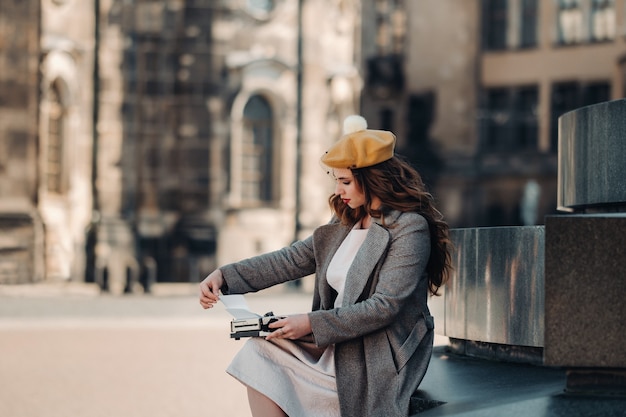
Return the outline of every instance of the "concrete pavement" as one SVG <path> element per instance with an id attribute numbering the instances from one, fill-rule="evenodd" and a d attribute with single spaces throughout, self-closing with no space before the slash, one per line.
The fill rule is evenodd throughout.
<path id="1" fill-rule="evenodd" d="M 198 305 L 195 286 L 175 286 L 155 291 L 156 295 L 136 295 L 112 297 L 76 285 L 70 292 L 41 287 L 5 289 L 0 298 L 0 416 L 7 417 L 197 417 L 250 417 L 244 387 L 223 371 L 243 342 L 229 339 L 230 316 L 221 306 L 205 311 Z M 274 292 L 264 295 L 250 295 L 248 299 L 251 310 L 263 313 L 269 310 L 287 314 L 307 311 L 310 300 L 309 294 Z"/>
<path id="2" fill-rule="evenodd" d="M 0 287 L 0 417 L 112 417 L 250 417 L 245 388 L 223 371 L 245 341 L 236 341 L 229 338 L 231 317 L 221 304 L 210 310 L 202 310 L 197 300 L 197 284 L 162 284 L 154 286 L 152 295 L 109 296 L 101 293 L 96 286 L 90 284 L 66 283 Z M 272 311 L 277 314 L 289 314 L 310 311 L 311 294 L 307 291 L 293 292 L 284 286 L 245 296 L 251 310 L 260 314 Z M 438 344 L 445 343 L 445 338 L 438 339 Z"/>

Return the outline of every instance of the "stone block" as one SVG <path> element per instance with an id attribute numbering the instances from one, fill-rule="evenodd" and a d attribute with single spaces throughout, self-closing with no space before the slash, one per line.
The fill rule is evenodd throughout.
<path id="1" fill-rule="evenodd" d="M 607 368 L 626 368 L 626 350 L 624 344 L 626 337 L 626 247 L 626 214 L 568 215 L 546 217 L 545 256 L 545 334 L 544 363 L 549 366 Z"/>
<path id="2" fill-rule="evenodd" d="M 539 347 L 543 345 L 544 230 L 543 226 L 522 226 L 518 227 L 501 227 L 454 229 L 450 233 L 455 249 L 453 253 L 453 276 L 445 288 L 445 318 L 444 335 L 453 338 L 494 344 Z"/>
<path id="3" fill-rule="evenodd" d="M 626 167 L 626 142 L 624 138 L 626 131 L 626 98 L 580 108 L 565 114 L 559 118 L 559 159 L 557 205 L 561 208 L 570 208 L 577 210 L 583 207 L 596 207 L 600 205 L 606 210 L 608 205 L 616 206 L 623 209 L 626 201 L 626 183 L 623 179 L 623 174 Z"/>

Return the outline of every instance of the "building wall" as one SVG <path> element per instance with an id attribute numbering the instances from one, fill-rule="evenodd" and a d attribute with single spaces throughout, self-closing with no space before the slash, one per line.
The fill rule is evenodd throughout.
<path id="1" fill-rule="evenodd" d="M 619 87 L 622 81 L 617 75 L 617 69 L 626 49 L 626 40 L 620 33 L 623 29 L 625 20 L 626 4 L 621 0 L 616 0 L 615 5 L 615 19 L 618 29 L 616 39 L 609 41 L 592 41 L 588 39 L 570 44 L 559 44 L 558 25 L 559 14 L 554 2 L 539 2 L 539 38 L 537 46 L 523 51 L 512 49 L 494 52 L 485 51 L 481 60 L 481 83 L 483 87 L 524 85 L 535 84 L 540 88 L 539 118 L 540 130 L 539 146 L 541 151 L 550 151 L 552 121 L 550 115 L 550 106 L 551 90 L 554 83 L 571 81 L 583 83 L 602 81 L 609 81 L 613 87 L 610 98 L 614 99 L 623 97 L 623 91 Z M 585 10 L 585 23 L 589 18 L 588 2 L 581 2 Z"/>
<path id="2" fill-rule="evenodd" d="M 99 65 L 98 108 L 97 210 L 100 215 L 91 234 L 91 264 L 87 279 L 99 282 L 111 292 L 134 290 L 140 283 L 146 288 L 154 281 L 194 281 L 214 267 L 215 237 L 213 211 L 217 191 L 221 188 L 222 142 L 215 139 L 214 111 L 219 114 L 222 90 L 221 73 L 216 71 L 212 32 L 215 17 L 222 5 L 211 1 L 139 1 L 131 3 L 119 0 L 100 0 L 98 13 Z"/>
<path id="3" fill-rule="evenodd" d="M 409 25 L 407 48 L 407 86 L 412 95 L 432 97 L 432 112 L 425 138 L 431 143 L 433 155 L 439 160 L 438 175 L 428 175 L 428 165 L 422 170 L 422 166 L 428 163 L 429 155 L 424 158 L 418 156 L 417 169 L 424 171 L 426 183 L 430 187 L 449 223 L 453 226 L 457 226 L 470 223 L 478 210 L 472 204 L 472 194 L 476 189 L 474 158 L 478 147 L 477 114 L 477 82 L 480 70 L 478 63 L 479 46 L 479 6 L 477 1 L 463 1 L 446 0 L 434 3 L 427 1 L 407 2 Z M 413 114 L 408 117 L 418 116 Z"/>
<path id="4" fill-rule="evenodd" d="M 398 152 L 407 156 L 423 174 L 447 220 L 453 227 L 517 225 L 526 222 L 542 225 L 544 216 L 556 211 L 556 151 L 558 117 L 566 111 L 600 100 L 615 99 L 624 96 L 623 33 L 626 6 L 622 0 L 601 3 L 607 8 L 594 10 L 592 0 L 580 0 L 580 9 L 559 11 L 560 2 L 511 0 L 507 2 L 481 0 L 444 2 L 412 1 L 363 2 L 363 69 L 366 82 L 363 97 L 363 112 L 378 128 L 392 128 L 398 135 Z M 390 19 L 389 28 L 381 32 L 381 23 L 392 8 L 399 7 L 407 17 L 400 52 L 382 46 L 379 38 L 390 32 L 403 33 L 401 29 L 404 18 Z M 376 61 L 388 64 L 386 73 L 370 65 Z M 522 9 L 535 3 L 536 9 Z M 400 72 L 393 64 L 399 62 Z M 522 215 L 532 209 L 534 214 Z"/>
<path id="5" fill-rule="evenodd" d="M 316 227 L 328 221 L 330 215 L 327 200 L 334 186 L 319 165 L 319 159 L 326 148 L 340 136 L 343 118 L 358 111 L 358 96 L 362 82 L 355 61 L 358 49 L 354 41 L 357 35 L 358 2 L 318 0 L 300 2 L 278 1 L 274 10 L 264 18 L 255 18 L 248 10 L 233 6 L 234 20 L 219 23 L 231 36 L 224 36 L 225 61 L 229 81 L 237 87 L 230 111 L 230 173 L 225 218 L 219 229 L 218 265 L 289 245 L 295 239 L 307 236 Z M 279 178 L 277 199 L 270 204 L 252 207 L 242 202 L 240 194 L 241 169 L 242 113 L 246 102 L 253 94 L 261 94 L 270 101 L 274 115 L 275 136 L 274 140 Z M 234 31 L 242 25 L 246 26 L 246 31 Z M 298 74 L 299 65 L 303 73 Z"/>
<path id="6" fill-rule="evenodd" d="M 42 225 L 37 210 L 37 150 L 39 101 L 38 97 L 40 76 L 39 72 L 40 46 L 40 2 L 36 0 L 26 0 L 17 2 L 1 2 L 0 7 L 0 284 L 37 282 L 44 279 Z"/>
<path id="7" fill-rule="evenodd" d="M 477 114 L 479 67 L 479 2 L 446 0 L 434 2 L 418 0 L 398 2 L 363 2 L 362 67 L 366 82 L 362 97 L 363 112 L 372 127 L 393 130 L 398 137 L 397 152 L 409 159 L 422 175 L 427 187 L 432 191 L 447 219 L 454 226 L 470 223 L 477 210 L 470 201 L 477 181 L 474 157 L 478 147 Z M 394 30 L 404 34 L 403 41 L 398 43 L 400 50 L 395 51 L 378 38 Z M 377 75 L 371 63 L 386 61 L 390 63 L 398 62 L 395 75 L 382 82 L 379 78 L 388 76 L 383 66 Z M 388 18 L 390 29 L 381 28 L 376 22 Z M 392 13 L 393 4 L 398 8 L 398 17 Z M 386 83 L 387 89 L 376 88 Z"/>
<path id="8" fill-rule="evenodd" d="M 2 36 L 0 60 L 0 70 L 1 95 L 0 132 L 2 136 L 0 157 L 3 174 L 0 178 L 0 193 L 3 197 L 1 202 L 3 206 L 13 205 L 22 209 L 32 209 L 36 203 L 37 167 L 35 161 L 37 148 L 36 144 L 37 132 L 39 74 L 38 70 L 40 49 L 39 39 L 40 35 L 40 6 L 38 1 L 3 2 L 0 17 L 2 21 Z"/>
<path id="9" fill-rule="evenodd" d="M 581 0 L 581 39 L 564 42 L 557 2 L 537 2 L 536 44 L 522 46 L 522 5 L 530 2 L 396 0 L 392 1 L 318 0 L 259 2 L 199 0 L 97 0 L 46 0 L 2 3 L 0 52 L 0 228 L 0 282 L 30 282 L 45 279 L 94 280 L 115 293 L 135 289 L 139 283 L 197 281 L 218 265 L 278 248 L 307 235 L 330 217 L 327 200 L 334 187 L 319 165 L 319 156 L 341 135 L 342 121 L 348 114 L 363 113 L 372 128 L 392 129 L 398 136 L 397 152 L 408 157 L 422 173 L 451 227 L 538 223 L 555 208 L 556 184 L 555 120 L 572 105 L 588 103 L 586 93 L 616 98 L 624 96 L 624 0 L 614 1 L 615 33 L 611 39 L 592 39 L 591 0 Z M 487 45 L 485 28 L 491 28 L 485 6 L 507 3 L 505 33 L 496 33 L 497 49 Z M 249 112 L 253 104 L 271 116 L 259 121 Z M 522 114 L 510 106 L 526 96 Z M 259 148 L 266 159 L 254 157 Z"/>
<path id="10" fill-rule="evenodd" d="M 295 68 L 297 64 L 297 11 L 296 2 L 275 2 L 275 8 L 260 15 L 240 4 L 232 3 L 226 6 L 218 29 L 230 35 L 219 34 L 222 54 L 223 69 L 232 97 L 224 109 L 228 125 L 228 146 L 226 150 L 229 166 L 225 193 L 222 197 L 224 213 L 217 246 L 218 265 L 282 247 L 291 241 L 294 228 L 295 202 L 293 191 L 295 187 L 296 153 L 296 125 L 297 81 Z M 252 161 L 244 156 L 249 146 L 245 124 L 245 108 L 253 97 L 262 97 L 269 105 L 270 145 L 263 151 L 271 154 L 272 164 L 264 169 L 263 175 L 270 176 L 271 196 L 265 201 L 250 201 L 245 186 L 248 176 L 254 174 L 250 170 Z"/>
<path id="11" fill-rule="evenodd" d="M 527 187 L 538 184 L 536 223 L 543 223 L 543 216 L 556 211 L 556 159 L 558 136 L 558 117 L 566 112 L 585 105 L 623 97 L 623 80 L 619 70 L 625 44 L 623 35 L 625 3 L 621 0 L 605 3 L 606 9 L 594 10 L 591 0 L 581 0 L 577 9 L 559 10 L 559 2 L 537 2 L 536 42 L 523 46 L 521 30 L 524 24 L 523 2 L 516 0 L 508 2 L 506 35 L 500 37 L 507 42 L 500 48 L 492 48 L 488 45 L 483 45 L 479 63 L 480 70 L 479 81 L 480 92 L 479 103 L 483 115 L 490 112 L 488 101 L 489 93 L 498 90 L 515 93 L 530 88 L 536 89 L 537 99 L 531 112 L 537 132 L 532 148 L 513 149 L 507 153 L 500 150 L 496 152 L 486 146 L 486 131 L 479 132 L 481 147 L 481 169 L 485 174 L 482 198 L 477 202 L 485 208 L 498 204 L 512 219 L 520 209 Z M 516 117 L 506 110 L 499 116 Z M 483 34 L 489 22 L 483 21 Z M 482 222 L 489 222 L 484 216 Z M 498 197 L 508 195 L 508 199 Z"/>
<path id="12" fill-rule="evenodd" d="M 320 190 L 319 183 L 327 178 L 317 162 L 322 153 L 339 135 L 342 118 L 357 111 L 361 80 L 356 65 L 358 2 L 345 0 L 275 1 L 267 11 L 261 3 L 205 1 L 142 1 L 100 0 L 98 37 L 99 79 L 98 94 L 96 212 L 100 214 L 90 234 L 88 278 L 118 293 L 150 278 L 166 282 L 200 280 L 219 264 L 251 256 L 289 244 L 330 218 L 326 200 L 332 189 L 332 182 Z M 272 163 L 264 171 L 254 172 L 251 150 L 248 105 L 259 98 L 268 104 L 271 114 L 269 152 Z M 268 184 L 270 195 L 251 201 L 250 174 L 271 177 Z"/>
<path id="13" fill-rule="evenodd" d="M 334 183 L 320 166 L 319 157 L 342 135 L 343 121 L 348 115 L 361 113 L 360 100 L 364 81 L 360 66 L 361 46 L 359 42 L 361 34 L 361 2 L 357 0 L 319 0 L 317 1 L 303 1 L 303 19 L 302 23 L 303 39 L 303 70 L 301 143 L 300 150 L 301 161 L 299 195 L 300 200 L 298 217 L 299 225 L 295 234 L 298 239 L 310 235 L 314 228 L 327 222 L 331 217 L 327 199 L 334 190 Z"/>
<path id="14" fill-rule="evenodd" d="M 94 46 L 94 3 L 75 0 L 46 0 L 42 2 L 41 27 L 41 75 L 39 103 L 40 107 L 38 155 L 38 208 L 45 228 L 45 268 L 47 280 L 83 280 L 85 268 L 85 231 L 89 226 L 92 219 L 92 164 Z"/>
<path id="15" fill-rule="evenodd" d="M 4 32 L 0 55 L 2 84 L 0 116 L 1 145 L 0 206 L 0 222 L 4 231 L 0 251 L 3 255 L 0 268 L 0 282 L 23 283 L 45 280 L 82 280 L 84 275 L 85 231 L 91 219 L 92 99 L 93 61 L 93 9 L 91 3 L 72 0 L 46 0 L 3 3 L 1 17 Z"/>
<path id="16" fill-rule="evenodd" d="M 476 57 L 479 49 L 478 36 L 478 8 L 476 2 L 447 0 L 436 2 L 431 2 L 427 1 L 407 2 L 409 26 L 409 39 L 407 47 L 407 90 L 418 93 L 431 91 L 435 92 L 435 115 L 430 132 L 431 137 L 436 140 L 442 153 L 449 155 L 472 155 L 476 147 L 477 136 L 475 119 L 476 85 L 479 70 Z"/>

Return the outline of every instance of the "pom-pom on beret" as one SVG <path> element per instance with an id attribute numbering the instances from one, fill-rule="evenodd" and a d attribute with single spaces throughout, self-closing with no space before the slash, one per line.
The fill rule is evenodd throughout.
<path id="1" fill-rule="evenodd" d="M 343 136 L 332 146 L 328 150 L 321 158 L 321 162 L 328 167 L 333 168 L 348 168 L 353 169 L 366 167 L 378 164 L 392 158 L 394 154 L 395 136 L 392 132 L 380 130 L 373 130 L 367 129 L 367 121 L 361 116 L 357 115 L 348 116 L 344 121 L 343 128 Z"/>

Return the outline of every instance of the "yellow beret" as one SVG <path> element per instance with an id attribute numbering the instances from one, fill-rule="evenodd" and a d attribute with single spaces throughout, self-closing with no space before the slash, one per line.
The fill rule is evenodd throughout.
<path id="1" fill-rule="evenodd" d="M 361 116 L 354 115 L 347 117 L 344 121 L 344 134 L 334 145 L 330 147 L 322 157 L 321 162 L 328 167 L 333 168 L 362 168 L 378 164 L 392 158 L 394 154 L 395 136 L 392 132 L 380 130 L 371 130 L 367 129 L 367 121 Z"/>

